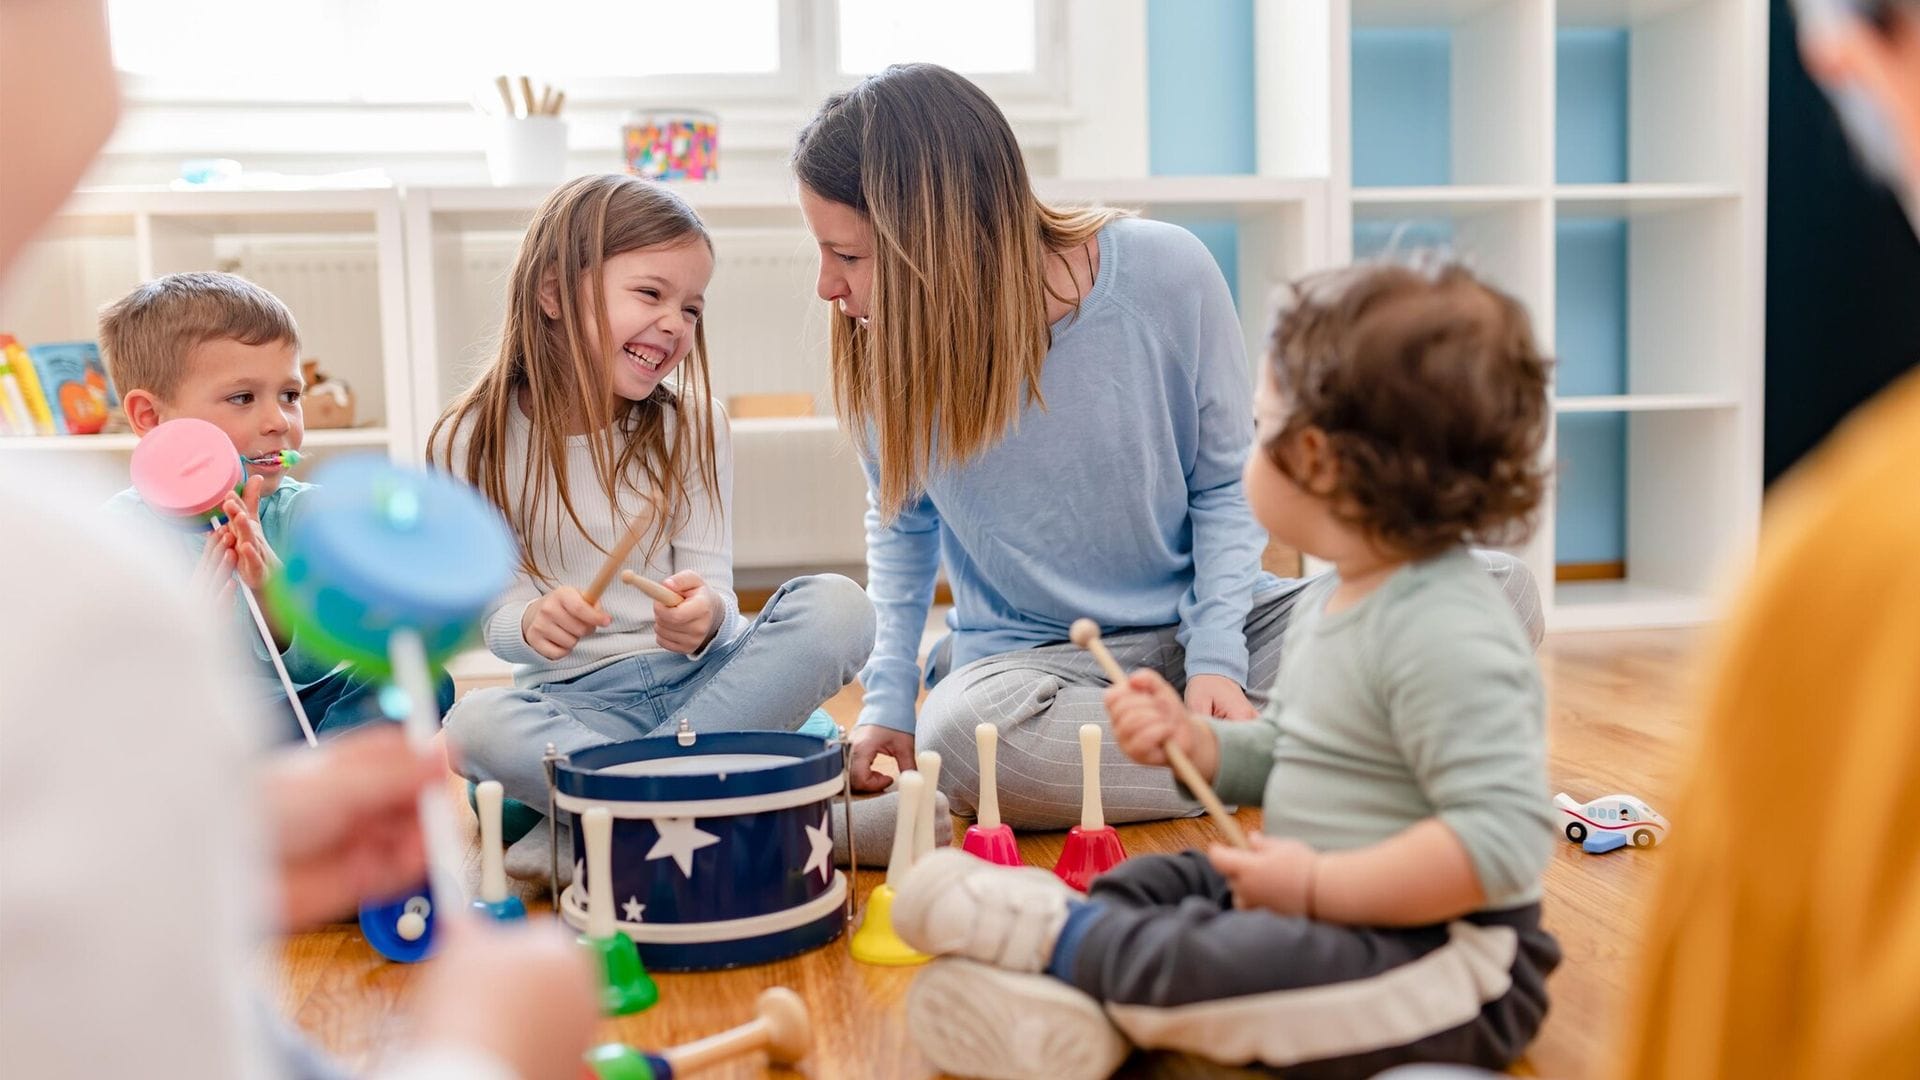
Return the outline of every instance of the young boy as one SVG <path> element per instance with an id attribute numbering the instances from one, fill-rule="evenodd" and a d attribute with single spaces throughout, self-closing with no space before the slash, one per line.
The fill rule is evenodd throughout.
<path id="1" fill-rule="evenodd" d="M 1545 771 L 1543 690 L 1527 637 L 1507 600 L 1465 549 L 1468 541 L 1509 542 L 1525 534 L 1546 480 L 1539 454 L 1547 422 L 1547 370 L 1520 305 L 1458 267 L 1369 264 L 1304 280 L 1270 342 L 1246 484 L 1250 508 L 1275 537 L 1336 567 L 1302 592 L 1267 710 L 1251 724 L 1196 717 L 1157 673 L 1139 669 L 1105 699 L 1120 746 L 1136 762 L 1164 765 L 1166 743 L 1178 743 L 1227 802 L 1263 804 L 1265 833 L 1251 847 L 1134 858 L 1097 881 L 1084 899 L 1041 869 L 1004 870 L 960 853 L 935 853 L 907 875 L 892 913 L 899 933 L 921 951 L 964 957 L 937 961 L 916 980 L 908 1017 L 934 1065 L 967 1076 L 1105 1077 L 1134 1045 L 1285 1068 L 1288 1076 L 1367 1076 L 1396 1063 L 1433 1060 L 1502 1068 L 1526 1049 L 1547 1010 L 1544 979 L 1560 960 L 1557 942 L 1540 928 L 1540 880 L 1553 838 Z"/>
<path id="2" fill-rule="evenodd" d="M 284 719 L 284 737 L 297 740 L 302 735 L 257 628 L 241 597 L 230 597 L 232 576 L 257 594 L 281 563 L 275 550 L 307 485 L 286 475 L 280 453 L 301 448 L 304 434 L 298 329 L 287 307 L 268 291 L 238 276 L 198 271 L 170 275 L 142 284 L 101 313 L 100 342 L 132 430 L 142 437 L 163 422 L 186 416 L 208 421 L 225 432 L 246 462 L 248 478 L 243 495 L 230 496 L 222 509 L 231 524 L 210 533 L 174 527 L 199 563 L 198 578 L 233 608 L 234 631 L 250 642 L 254 665 L 247 696 Z M 375 684 L 348 666 L 316 658 L 266 611 L 283 662 L 315 732 L 336 732 L 380 716 Z M 153 517 L 131 487 L 108 501 L 110 510 Z M 443 710 L 452 699 L 443 685 Z"/>

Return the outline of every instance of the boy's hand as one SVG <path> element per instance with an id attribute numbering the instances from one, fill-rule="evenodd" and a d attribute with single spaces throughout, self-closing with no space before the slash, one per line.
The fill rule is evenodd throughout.
<path id="1" fill-rule="evenodd" d="M 525 642 L 545 659 L 558 661 L 568 655 L 581 639 L 597 628 L 609 625 L 612 619 L 597 606 L 587 601 L 579 589 L 572 586 L 559 586 L 528 605 L 522 617 L 522 631 Z"/>
<path id="2" fill-rule="evenodd" d="M 684 597 L 678 605 L 669 608 L 655 600 L 653 607 L 656 638 L 662 647 L 684 655 L 696 652 L 707 644 L 717 632 L 724 611 L 698 573 L 689 570 L 677 572 L 664 580 L 661 584 Z"/>
<path id="3" fill-rule="evenodd" d="M 1319 857 L 1316 851 L 1297 839 L 1272 837 L 1256 832 L 1248 837 L 1252 849 L 1245 851 L 1222 844 L 1212 845 L 1208 851 L 1209 862 L 1229 881 L 1237 908 L 1261 908 L 1291 916 L 1306 916 L 1310 913 L 1315 862 Z"/>
<path id="4" fill-rule="evenodd" d="M 1238 720 L 1254 719 L 1259 713 L 1249 701 L 1242 687 L 1226 676 L 1211 674 L 1189 676 L 1184 702 L 1192 712 L 1204 717 Z"/>
<path id="5" fill-rule="evenodd" d="M 243 582 L 257 593 L 263 588 L 267 580 L 281 570 L 282 563 L 265 538 L 258 516 L 259 502 L 264 492 L 264 477 L 252 476 L 247 481 L 241 493 L 229 495 L 222 505 L 222 512 L 229 520 L 223 531 L 234 532 L 237 569 Z"/>
<path id="6" fill-rule="evenodd" d="M 295 932 L 350 912 L 362 901 L 390 896 L 417 883 L 425 872 L 425 858 L 417 811 L 419 793 L 426 784 L 447 777 L 447 768 L 440 753 L 412 751 L 398 724 L 377 724 L 321 744 L 317 749 L 303 746 L 271 756 L 258 777 L 269 833 L 277 856 L 283 929 Z"/>
<path id="7" fill-rule="evenodd" d="M 1197 762 L 1196 746 L 1202 725 L 1196 723 L 1178 694 L 1164 678 L 1151 669 L 1137 669 L 1129 674 L 1127 683 L 1108 687 L 1104 699 L 1117 742 L 1131 760 L 1147 765 L 1167 765 L 1164 744 L 1171 740 Z M 1218 755 L 1206 754 L 1209 761 Z M 1203 774 L 1212 771 L 1203 767 Z"/>
<path id="8" fill-rule="evenodd" d="M 491 924 L 449 904 L 435 912 L 439 948 L 433 963 L 422 966 L 423 981 L 416 994 L 414 1040 L 420 1047 L 458 1047 L 490 1056 L 522 1080 L 576 1080 L 583 1075 L 582 1059 L 599 1024 L 598 977 L 585 950 L 543 918 L 516 925 Z"/>
<path id="9" fill-rule="evenodd" d="M 234 536 L 230 530 L 222 529 L 208 534 L 202 553 L 192 576 L 192 587 L 195 593 L 218 605 L 218 609 L 223 611 L 231 605 L 236 594 Z"/>

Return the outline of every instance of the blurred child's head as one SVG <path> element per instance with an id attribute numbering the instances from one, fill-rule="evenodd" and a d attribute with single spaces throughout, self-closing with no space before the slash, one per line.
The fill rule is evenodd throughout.
<path id="1" fill-rule="evenodd" d="M 1369 261 L 1297 281 L 1271 336 L 1256 401 L 1256 445 L 1246 468 L 1247 496 L 1257 519 L 1278 539 L 1310 554 L 1334 560 L 1363 553 L 1396 559 L 1422 558 L 1468 541 L 1506 544 L 1526 537 L 1548 475 L 1540 456 L 1548 421 L 1548 363 L 1535 344 L 1527 315 L 1519 303 L 1456 264 L 1411 265 Z"/>
<path id="2" fill-rule="evenodd" d="M 288 308 L 270 292 L 236 275 L 212 272 L 170 274 L 143 284 L 101 312 L 99 341 L 131 427 L 142 436 L 162 422 L 186 416 L 206 420 L 221 428 L 272 490 L 283 476 L 278 452 L 301 447 L 304 435 L 298 329 Z"/>

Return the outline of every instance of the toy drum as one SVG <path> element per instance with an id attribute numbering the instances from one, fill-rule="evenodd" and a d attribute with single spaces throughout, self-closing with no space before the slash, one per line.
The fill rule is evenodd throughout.
<path id="1" fill-rule="evenodd" d="M 833 801 L 846 784 L 841 742 L 796 733 L 753 731 L 657 736 L 582 750 L 554 764 L 555 806 L 579 836 L 583 811 L 604 806 L 613 818 L 611 873 L 617 927 L 633 940 L 650 970 L 709 970 L 768 962 L 817 947 L 837 937 L 844 927 L 847 881 L 832 863 Z M 573 882 L 561 897 L 561 913 L 577 929 L 587 927 L 585 862 L 575 861 Z"/>
<path id="2" fill-rule="evenodd" d="M 213 423 L 193 418 L 181 418 L 157 425 L 135 446 L 130 463 L 131 480 L 142 501 L 157 515 L 203 527 L 214 525 L 226 496 L 244 490 L 245 472 L 241 458 L 227 435 Z"/>

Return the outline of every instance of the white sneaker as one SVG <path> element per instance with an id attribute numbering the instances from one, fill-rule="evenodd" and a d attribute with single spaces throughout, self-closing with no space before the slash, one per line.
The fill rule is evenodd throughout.
<path id="1" fill-rule="evenodd" d="M 898 888 L 892 911 L 895 929 L 910 946 L 930 955 L 957 954 L 1014 971 L 1033 973 L 1044 971 L 1068 914 L 1068 902 L 1081 896 L 1049 871 L 1034 867 L 1009 868 L 991 864 L 970 854 L 950 848 L 934 851 L 912 867 Z"/>
<path id="2" fill-rule="evenodd" d="M 946 957 L 919 971 L 905 1001 L 911 1038 L 934 1067 L 949 1074 L 993 1080 L 1102 1080 L 1125 1060 L 1131 1048 L 1093 997 L 1050 975 L 1017 973 L 963 959 Z"/>

